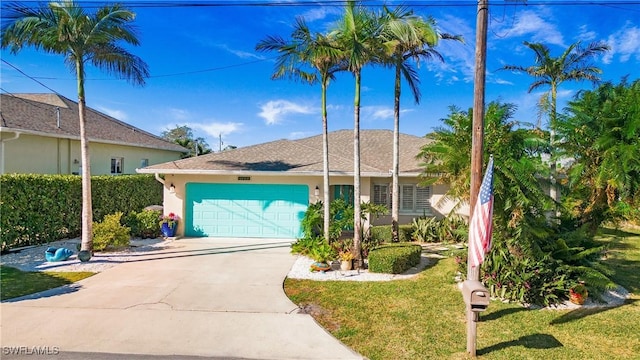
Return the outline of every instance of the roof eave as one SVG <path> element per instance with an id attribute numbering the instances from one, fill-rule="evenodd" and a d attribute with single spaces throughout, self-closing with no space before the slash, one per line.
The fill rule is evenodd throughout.
<path id="1" fill-rule="evenodd" d="M 14 128 L 6 127 L 0 127 L 0 132 L 18 132 L 22 134 L 32 135 L 53 138 L 74 140 L 81 141 L 79 136 L 63 134 L 57 134 L 44 132 L 25 129 Z M 90 137 L 89 142 L 126 146 L 138 147 L 159 150 L 169 151 L 183 153 L 188 151 L 188 149 L 178 150 L 180 149 L 172 149 L 136 143 L 131 143 L 114 141 L 108 140 L 98 139 Z"/>

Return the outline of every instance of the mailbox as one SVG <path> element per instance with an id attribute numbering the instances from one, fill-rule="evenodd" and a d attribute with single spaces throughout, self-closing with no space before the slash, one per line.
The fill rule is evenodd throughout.
<path id="1" fill-rule="evenodd" d="M 462 290 L 463 294 L 463 298 L 469 309 L 474 312 L 481 312 L 486 310 L 489 304 L 490 300 L 489 291 L 484 287 L 480 281 L 467 280 L 463 282 Z"/>

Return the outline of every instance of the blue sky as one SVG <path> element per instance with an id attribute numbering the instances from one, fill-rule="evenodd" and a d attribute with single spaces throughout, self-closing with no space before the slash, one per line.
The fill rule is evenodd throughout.
<path id="1" fill-rule="evenodd" d="M 90 67 L 87 72 L 86 94 L 88 106 L 155 134 L 179 125 L 188 125 L 214 149 L 218 150 L 220 134 L 225 145 L 245 146 L 285 138 L 292 139 L 321 134 L 320 87 L 284 80 L 271 80 L 275 54 L 255 52 L 255 45 L 267 35 L 289 36 L 295 16 L 304 16 L 312 30 L 323 32 L 331 26 L 342 13 L 342 5 L 314 5 L 293 0 L 287 3 L 299 6 L 249 6 L 241 1 L 224 2 L 234 6 L 198 7 L 177 6 L 187 2 L 154 2 L 173 6 L 163 7 L 140 6 L 141 1 L 126 1 L 137 14 L 136 23 L 140 34 L 141 46 L 129 49 L 148 63 L 152 75 L 144 87 L 135 87 Z M 522 45 L 523 41 L 540 42 L 549 46 L 555 57 L 574 41 L 606 41 L 613 49 L 594 63 L 603 70 L 602 79 L 617 82 L 627 74 L 630 80 L 640 78 L 640 1 L 591 1 L 587 4 L 578 0 L 569 6 L 562 1 L 491 1 L 488 37 L 486 101 L 499 100 L 517 105 L 516 120 L 535 123 L 537 118 L 536 103 L 543 90 L 528 94 L 527 89 L 533 80 L 526 75 L 497 70 L 506 64 L 527 66 L 533 64 L 533 52 Z M 443 40 L 436 49 L 445 57 L 445 63 L 432 62 L 420 64 L 422 102 L 417 106 L 405 85 L 402 99 L 401 132 L 421 136 L 433 130 L 448 113 L 451 104 L 466 110 L 472 105 L 476 15 L 476 1 L 405 1 L 418 15 L 434 17 L 441 32 L 463 35 L 465 44 Z M 393 129 L 393 75 L 392 70 L 368 67 L 363 71 L 361 129 Z M 27 49 L 14 56 L 2 50 L 1 58 L 70 99 L 77 100 L 75 80 L 61 57 Z M 353 77 L 345 72 L 330 84 L 328 95 L 329 130 L 353 129 Z M 50 92 L 2 62 L 1 85 L 3 93 Z M 559 91 L 560 107 L 581 89 L 591 89 L 591 83 L 563 84 Z M 382 1 L 372 1 L 372 8 L 378 8 Z"/>

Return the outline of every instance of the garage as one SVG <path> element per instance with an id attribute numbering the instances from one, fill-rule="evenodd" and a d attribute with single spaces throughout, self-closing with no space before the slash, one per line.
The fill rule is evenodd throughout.
<path id="1" fill-rule="evenodd" d="M 278 238 L 289 238 L 293 239 L 301 237 L 302 233 L 300 224 L 309 203 L 309 190 L 307 185 L 277 184 L 243 184 L 209 183 L 186 183 L 185 226 L 185 236 L 235 237 Z"/>

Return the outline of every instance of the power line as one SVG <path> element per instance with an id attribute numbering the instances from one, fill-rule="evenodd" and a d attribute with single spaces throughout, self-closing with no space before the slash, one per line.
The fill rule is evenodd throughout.
<path id="1" fill-rule="evenodd" d="M 130 8 L 176 8 L 199 7 L 308 7 L 341 6 L 347 5 L 348 1 L 344 0 L 323 0 L 319 1 L 309 0 L 303 0 L 289 1 L 285 0 L 263 1 L 248 0 L 244 1 L 234 0 L 186 1 L 170 0 L 166 1 L 129 1 L 123 4 Z M 519 3 L 528 6 L 611 6 L 640 5 L 640 1 L 636 0 L 505 0 L 501 2 L 492 3 L 492 7 L 509 6 Z M 410 7 L 473 7 L 477 6 L 477 1 L 469 0 L 417 0 L 410 3 Z M 407 1 L 364 0 L 363 4 L 370 6 L 382 6 L 407 5 Z M 104 5 L 104 1 L 77 1 L 84 8 L 98 8 Z M 33 0 L 18 2 L 22 4 L 40 5 L 43 1 Z"/>
<path id="2" fill-rule="evenodd" d="M 49 87 L 41 82 L 35 78 L 27 74 L 12 64 L 3 59 L 1 59 L 3 63 L 7 64 L 8 65 L 26 77 L 34 81 L 40 85 L 51 91 L 57 95 L 61 96 L 65 96 L 55 90 Z"/>

